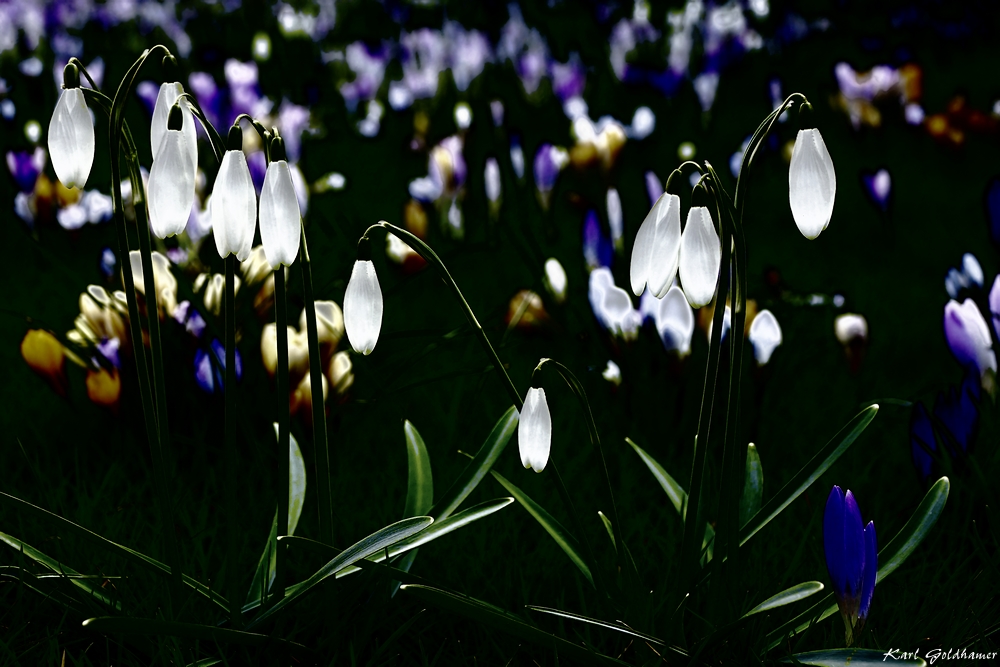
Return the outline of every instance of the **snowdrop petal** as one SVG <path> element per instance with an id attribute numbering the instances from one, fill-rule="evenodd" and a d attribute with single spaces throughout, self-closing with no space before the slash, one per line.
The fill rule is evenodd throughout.
<path id="1" fill-rule="evenodd" d="M 518 426 L 518 438 L 520 458 L 525 468 L 541 472 L 547 464 L 551 446 L 551 433 L 552 429 L 551 418 L 544 389 L 540 388 L 530 388 L 526 395 L 524 405 L 520 413 L 520 418 Z"/>
<path id="2" fill-rule="evenodd" d="M 676 351 L 682 356 L 687 355 L 690 351 L 691 342 L 695 326 L 694 312 L 688 303 L 684 293 L 678 286 L 672 286 L 659 304 L 654 316 L 657 330 L 664 345 L 668 351 Z"/>
<path id="3" fill-rule="evenodd" d="M 679 275 L 686 296 L 692 308 L 699 308 L 710 303 L 715 293 L 721 264 L 722 254 L 721 242 L 713 224 L 711 216 L 706 207 L 696 206 L 689 210 L 687 221 L 680 243 L 680 256 Z"/>
<path id="4" fill-rule="evenodd" d="M 233 252 L 243 262 L 249 255 L 255 230 L 257 213 L 255 192 L 245 155 L 241 150 L 227 150 L 224 156 L 215 183 L 211 199 L 211 216 L 214 235 L 218 252 L 224 258 Z"/>
<path id="5" fill-rule="evenodd" d="M 836 190 L 836 177 L 832 159 L 818 129 L 809 129 L 799 130 L 793 148 L 789 171 L 789 200 L 794 220 L 800 231 L 807 239 L 815 239 L 829 224 L 832 214 Z"/>
<path id="6" fill-rule="evenodd" d="M 291 265 L 295 260 L 299 251 L 300 235 L 300 213 L 298 201 L 293 186 L 288 165 L 285 160 L 271 161 L 267 169 L 260 200 L 260 232 L 265 254 L 273 269 L 281 265 Z"/>
<path id="7" fill-rule="evenodd" d="M 660 298 L 667 292 L 676 274 L 681 241 L 680 212 L 680 198 L 675 194 L 664 193 L 657 200 L 641 225 L 634 243 L 630 268 L 630 280 L 633 293 L 638 297 L 647 285 L 654 296 Z"/>
<path id="8" fill-rule="evenodd" d="M 182 232 L 186 227 L 195 198 L 195 166 L 182 131 L 168 130 L 162 135 L 158 159 L 154 160 L 150 173 L 148 194 L 151 232 L 157 237 L 162 239 Z"/>

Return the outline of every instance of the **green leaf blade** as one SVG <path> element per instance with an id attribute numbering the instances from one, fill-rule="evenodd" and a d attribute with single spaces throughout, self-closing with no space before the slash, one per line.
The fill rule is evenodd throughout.
<path id="1" fill-rule="evenodd" d="M 744 615 L 743 618 L 759 613 L 793 603 L 811 596 L 823 590 L 824 586 L 821 582 L 815 581 L 810 581 L 793 586 L 773 596 L 762 602 Z"/>
<path id="2" fill-rule="evenodd" d="M 408 419 L 404 424 L 404 432 L 407 450 L 408 468 L 408 480 L 407 493 L 404 512 L 404 518 L 425 515 L 433 504 L 433 481 L 429 455 L 424 441 L 414 425 Z"/>
<path id="3" fill-rule="evenodd" d="M 763 497 L 763 472 L 760 458 L 754 443 L 749 443 L 747 453 L 745 479 L 740 505 L 740 526 L 743 527 L 760 509 Z"/>

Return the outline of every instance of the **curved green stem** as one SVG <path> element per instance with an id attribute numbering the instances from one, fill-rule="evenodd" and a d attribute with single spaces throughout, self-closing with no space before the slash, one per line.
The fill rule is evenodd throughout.
<path id="1" fill-rule="evenodd" d="M 452 290 L 458 300 L 461 307 L 475 334 L 491 359 L 493 366 L 500 374 L 504 382 L 504 387 L 519 412 L 523 407 L 523 401 L 483 329 L 454 279 L 443 262 L 433 249 L 421 239 L 408 231 L 385 221 L 380 221 L 367 229 L 361 238 L 367 240 L 370 232 L 378 228 L 382 228 L 403 240 L 417 253 L 438 270 L 445 282 Z"/>
<path id="2" fill-rule="evenodd" d="M 184 91 L 177 97 L 178 101 L 183 99 L 187 101 L 193 113 L 201 123 L 206 132 L 212 146 L 215 155 L 218 161 L 221 161 L 226 149 L 224 141 L 210 121 L 206 117 L 197 100 L 194 96 Z"/>
<path id="3" fill-rule="evenodd" d="M 289 401 L 288 355 L 287 300 L 285 282 L 285 266 L 279 266 L 274 272 L 274 286 L 277 342 L 277 360 L 276 389 L 278 405 L 278 444 L 279 466 L 278 513 L 277 536 L 288 535 L 289 493 L 289 470 L 290 424 Z M 276 551 L 276 573 L 273 595 L 280 599 L 284 596 L 286 567 L 285 548 L 279 545 Z"/>

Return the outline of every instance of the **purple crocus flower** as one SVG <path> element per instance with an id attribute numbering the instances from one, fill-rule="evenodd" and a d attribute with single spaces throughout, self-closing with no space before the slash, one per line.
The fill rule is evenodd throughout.
<path id="1" fill-rule="evenodd" d="M 135 89 L 136 93 L 146 108 L 148 113 L 152 116 L 159 91 L 159 85 L 154 82 L 149 80 L 138 82 Z"/>
<path id="2" fill-rule="evenodd" d="M 228 59 L 224 66 L 225 77 L 230 90 L 230 103 L 234 120 L 237 115 L 245 113 L 255 117 L 263 116 L 270 111 L 271 102 L 261 95 L 258 83 L 258 68 L 255 62 L 242 62 L 235 59 Z"/>
<path id="3" fill-rule="evenodd" d="M 103 357 L 115 368 L 120 368 L 120 361 L 119 356 L 120 342 L 117 337 L 113 337 L 104 339 L 96 345 L 97 352 Z"/>
<path id="4" fill-rule="evenodd" d="M 311 115 L 308 108 L 294 104 L 287 99 L 283 99 L 278 114 L 277 124 L 284 142 L 287 159 L 291 162 L 298 161 L 301 149 L 301 138 L 304 131 L 309 127 Z"/>
<path id="5" fill-rule="evenodd" d="M 984 318 L 973 300 L 967 299 L 961 304 L 954 300 L 949 301 L 945 308 L 944 319 L 945 336 L 952 353 L 960 363 L 968 368 L 975 368 L 981 377 L 989 370 L 997 372 L 997 362 L 996 355 L 992 348 L 992 342 L 989 329 Z"/>
<path id="6" fill-rule="evenodd" d="M 889 173 L 886 169 L 881 169 L 873 174 L 863 174 L 862 179 L 866 191 L 871 200 L 884 212 L 888 210 L 891 191 L 891 177 Z"/>
<path id="7" fill-rule="evenodd" d="M 106 247 L 102 250 L 99 265 L 100 272 L 107 278 L 110 278 L 114 271 L 117 261 L 114 251 L 109 247 Z"/>
<path id="8" fill-rule="evenodd" d="M 199 348 L 196 352 L 194 361 L 195 371 L 195 379 L 200 388 L 207 393 L 213 393 L 223 390 L 223 380 L 225 372 L 225 346 L 217 339 L 213 339 L 210 346 L 211 353 Z M 241 380 L 242 374 L 242 361 L 238 348 L 235 355 L 235 377 L 237 381 Z"/>
<path id="9" fill-rule="evenodd" d="M 933 410 L 933 415 L 947 431 L 943 440 L 947 449 L 951 450 L 956 444 L 964 453 L 968 449 L 978 425 L 979 413 L 977 405 L 980 388 L 978 379 L 968 374 L 962 384 L 957 388 L 953 386 L 937 395 Z"/>
<path id="10" fill-rule="evenodd" d="M 864 528 L 861 514 L 852 492 L 848 490 L 845 495 L 841 488 L 835 485 L 829 495 L 824 514 L 824 548 L 828 572 L 832 581 L 836 600 L 845 624 L 846 645 L 851 646 L 859 635 L 867 618 L 876 581 L 877 569 L 877 544 L 874 524 L 871 520 Z"/>
<path id="11" fill-rule="evenodd" d="M 45 167 L 47 154 L 44 148 L 38 147 L 33 151 L 7 151 L 6 156 L 7 167 L 21 192 L 32 192 L 39 174 Z"/>
<path id="12" fill-rule="evenodd" d="M 266 158 L 263 151 L 256 151 L 246 156 L 247 161 L 252 180 L 259 198 L 261 192 L 267 168 Z"/>

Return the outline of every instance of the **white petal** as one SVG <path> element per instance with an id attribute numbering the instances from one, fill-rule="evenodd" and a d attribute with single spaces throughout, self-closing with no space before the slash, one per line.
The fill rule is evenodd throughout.
<path id="1" fill-rule="evenodd" d="M 184 91 L 181 83 L 177 82 L 165 83 L 160 86 L 154 108 L 150 132 L 152 153 L 154 161 L 157 159 L 161 141 L 167 130 L 167 123 L 170 109 Z M 197 165 L 197 133 L 193 113 L 187 103 L 181 103 L 183 121 L 181 131 L 183 133 L 187 149 L 192 155 L 193 162 Z"/>
<path id="2" fill-rule="evenodd" d="M 831 219 L 836 191 L 836 177 L 832 159 L 818 129 L 805 129 L 798 132 L 792 153 L 789 171 L 789 199 L 794 220 L 800 231 L 807 239 L 814 239 L 827 227 Z"/>
<path id="3" fill-rule="evenodd" d="M 782 343 L 782 334 L 781 329 L 775 317 L 770 311 L 765 309 L 759 312 L 752 322 L 749 333 L 749 341 L 753 345 L 755 357 L 759 365 L 767 364 L 774 350 Z"/>
<path id="4" fill-rule="evenodd" d="M 168 130 L 162 137 L 158 158 L 154 160 L 150 173 L 148 193 L 151 231 L 157 238 L 165 238 L 182 232 L 187 224 L 195 198 L 195 167 L 182 132 Z"/>
<path id="5" fill-rule="evenodd" d="M 554 258 L 550 258 L 545 262 L 543 282 L 557 303 L 561 303 L 565 301 L 566 297 L 567 283 L 567 276 L 565 271 L 560 262 Z"/>
<path id="6" fill-rule="evenodd" d="M 690 352 L 691 341 L 695 326 L 694 313 L 688 302 L 682 289 L 674 285 L 658 303 L 654 317 L 657 330 L 667 350 L 676 350 L 682 357 Z"/>
<path id="7" fill-rule="evenodd" d="M 344 324 L 349 341 L 356 352 L 366 355 L 370 354 L 376 345 L 380 330 L 383 312 L 383 299 L 374 265 L 370 260 L 365 261 L 357 260 L 353 268 L 352 273 L 344 298 Z"/>
<path id="8" fill-rule="evenodd" d="M 67 187 L 84 188 L 92 167 L 95 150 L 95 136 L 93 122 L 81 88 L 63 89 L 55 106 L 49 127 L 48 142 L 49 152 L 53 167 L 59 180 Z"/>
<path id="9" fill-rule="evenodd" d="M 688 211 L 687 222 L 680 243 L 680 259 L 679 274 L 683 289 L 688 301 L 693 308 L 699 308 L 710 303 L 715 293 L 721 264 L 722 247 L 707 207 L 695 206 Z"/>
<path id="10" fill-rule="evenodd" d="M 281 264 L 290 265 L 294 262 L 298 254 L 300 239 L 300 213 L 287 162 L 283 160 L 271 162 L 268 166 L 260 197 L 260 230 L 262 243 L 269 263 L 275 268 Z"/>
<path id="11" fill-rule="evenodd" d="M 551 446 L 551 418 L 545 395 L 544 388 L 530 388 L 526 395 L 524 405 L 521 411 L 518 429 L 519 452 L 523 466 L 541 473 L 547 463 Z"/>
<path id="12" fill-rule="evenodd" d="M 633 293 L 639 297 L 647 283 L 654 296 L 662 297 L 670 286 L 676 273 L 681 236 L 680 217 L 680 198 L 676 195 L 664 193 L 657 200 L 641 225 L 634 241 L 630 270 L 630 281 Z"/>
<path id="13" fill-rule="evenodd" d="M 865 341 L 868 337 L 868 325 L 866 320 L 863 315 L 851 313 L 845 313 L 835 317 L 835 335 L 838 341 L 843 345 L 847 345 L 856 340 Z"/>
<path id="14" fill-rule="evenodd" d="M 211 199 L 211 216 L 214 235 L 218 252 L 223 259 L 231 253 L 235 254 L 243 260 L 248 257 L 254 234 L 256 219 L 256 197 L 245 155 L 241 150 L 228 150 L 224 156 L 215 183 Z"/>

